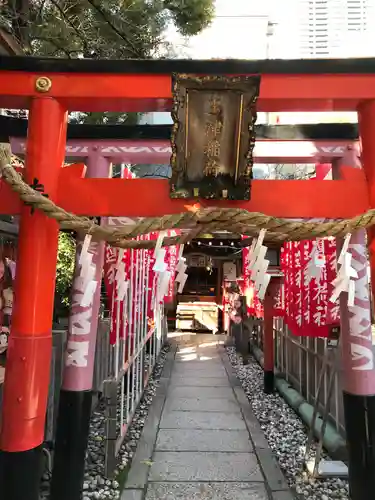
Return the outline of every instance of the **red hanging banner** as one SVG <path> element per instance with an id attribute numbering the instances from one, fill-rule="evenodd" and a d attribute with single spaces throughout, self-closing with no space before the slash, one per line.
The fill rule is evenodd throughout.
<path id="1" fill-rule="evenodd" d="M 318 337 L 329 337 L 332 327 L 339 326 L 338 303 L 329 302 L 333 287 L 332 282 L 336 276 L 336 245 L 334 239 L 319 239 L 316 243 L 312 241 L 290 242 L 285 243 L 282 254 L 282 267 L 285 277 L 285 310 L 286 322 L 292 334 L 297 336 Z M 315 247 L 316 251 L 312 254 Z"/>
<path id="2" fill-rule="evenodd" d="M 283 278 L 279 278 L 279 282 L 277 284 L 276 292 L 274 296 L 273 311 L 273 316 L 276 317 L 284 317 L 285 315 L 285 302 L 284 287 Z"/>

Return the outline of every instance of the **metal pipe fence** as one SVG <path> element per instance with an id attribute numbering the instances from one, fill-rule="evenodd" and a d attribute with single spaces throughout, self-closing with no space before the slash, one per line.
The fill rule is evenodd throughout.
<path id="1" fill-rule="evenodd" d="M 122 301 L 117 300 L 112 302 L 116 319 L 116 343 L 110 347 L 110 376 L 103 381 L 103 394 L 106 406 L 106 417 L 105 470 L 107 476 L 111 476 L 116 466 L 116 459 L 134 415 L 155 365 L 167 332 L 167 321 L 164 315 L 164 304 L 157 302 L 156 297 L 159 276 L 155 275 L 151 284 L 150 277 L 151 254 L 146 249 L 131 250 L 129 268 L 130 272 L 128 292 Z M 148 314 L 150 306 L 153 312 L 153 321 L 149 321 Z"/>
<path id="2" fill-rule="evenodd" d="M 322 368 L 326 347 L 326 339 L 301 337 L 291 335 L 282 318 L 274 318 L 274 342 L 275 366 L 281 376 L 287 380 L 310 404 L 314 405 L 320 372 Z M 334 375 L 334 385 L 329 416 L 331 422 L 341 434 L 345 435 L 341 380 L 340 371 Z M 328 382 L 333 366 L 333 361 L 328 361 L 328 368 L 323 376 L 323 389 L 318 401 L 318 408 L 321 413 L 327 404 L 328 392 Z M 263 323 L 254 325 L 253 340 L 258 347 L 263 350 Z M 339 347 L 336 356 L 342 355 Z"/>
<path id="3" fill-rule="evenodd" d="M 45 441 L 50 443 L 54 441 L 59 403 L 60 388 L 62 384 L 63 366 L 63 359 L 66 341 L 67 341 L 67 330 L 54 330 L 52 333 L 52 351 L 50 373 L 50 381 L 47 406 L 47 410 L 45 430 Z"/>

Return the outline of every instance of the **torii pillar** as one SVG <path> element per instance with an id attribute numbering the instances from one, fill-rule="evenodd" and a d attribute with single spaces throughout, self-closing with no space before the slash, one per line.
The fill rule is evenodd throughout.
<path id="1" fill-rule="evenodd" d="M 369 300 L 369 287 L 367 275 L 367 256 L 363 231 L 359 230 L 354 233 L 350 241 L 349 250 L 353 259 L 353 266 L 358 273 L 358 277 L 355 281 L 356 289 L 356 294 L 354 307 L 348 308 L 346 294 L 340 298 L 342 333 L 346 341 L 342 343 L 343 351 L 343 397 L 346 432 L 349 456 L 349 472 L 350 496 L 352 500 L 369 500 L 373 498 L 375 487 L 375 371 L 374 350 L 372 345 L 371 318 Z M 361 143 L 362 147 L 362 163 L 368 185 L 370 206 L 375 208 L 375 101 L 363 103 L 358 110 Z M 371 281 L 374 293 L 375 288 L 375 231 L 373 226 L 368 232 L 368 245 L 370 253 Z"/>
<path id="2" fill-rule="evenodd" d="M 264 364 L 263 368 L 264 374 L 264 392 L 271 395 L 274 391 L 274 365 L 275 361 L 274 356 L 274 317 L 276 317 L 275 310 L 275 302 L 282 286 L 282 278 L 273 276 L 272 277 L 265 293 L 264 302 L 264 332 L 263 340 Z"/>
<path id="3" fill-rule="evenodd" d="M 3 405 L 6 410 L 2 412 L 0 443 L 0 458 L 2 473 L 0 480 L 0 498 L 5 500 L 39 500 L 39 491 L 43 460 L 42 446 L 44 439 L 45 421 L 50 375 L 50 366 L 52 347 L 52 325 L 59 228 L 56 221 L 48 217 L 38 210 L 32 211 L 29 206 L 23 205 L 21 209 L 16 277 L 15 282 L 15 297 L 7 356 L 3 400 Z M 63 165 L 65 154 L 67 113 L 64 107 L 53 98 L 45 97 L 33 98 L 30 105 L 25 174 L 27 184 L 41 183 L 49 197 L 54 201 L 56 195 L 60 170 Z"/>

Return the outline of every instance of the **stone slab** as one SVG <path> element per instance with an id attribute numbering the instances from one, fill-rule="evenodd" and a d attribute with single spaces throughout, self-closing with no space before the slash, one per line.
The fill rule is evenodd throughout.
<path id="1" fill-rule="evenodd" d="M 230 387 L 195 387 L 187 386 L 185 387 L 170 387 L 168 393 L 168 397 L 197 398 L 209 398 L 213 399 L 218 398 L 220 399 L 227 398 L 235 402 L 235 397 L 233 392 Z"/>
<path id="2" fill-rule="evenodd" d="M 268 496 L 264 486 L 259 483 L 236 483 L 232 482 L 212 483 L 170 483 L 150 483 L 146 496 L 146 500 L 268 500 Z"/>
<path id="3" fill-rule="evenodd" d="M 160 424 L 160 429 L 212 429 L 235 430 L 246 430 L 246 426 L 241 414 L 233 413 L 205 412 L 198 412 L 186 411 L 182 412 L 176 411 L 171 412 L 163 413 L 163 414 Z"/>
<path id="4" fill-rule="evenodd" d="M 218 350 L 223 344 L 216 341 L 205 341 L 196 343 L 193 342 L 181 344 L 179 347 L 179 350 L 184 351 L 190 350 L 194 349 L 199 350 L 204 352 L 209 351 L 213 352 L 217 352 Z"/>
<path id="5" fill-rule="evenodd" d="M 177 353 L 175 358 L 175 362 L 174 367 L 188 366 L 194 368 L 223 367 L 222 361 L 219 356 L 215 358 L 209 359 L 201 359 L 206 357 L 204 356 L 197 357 L 197 355 L 193 353 L 189 354 L 183 355 Z"/>
<path id="6" fill-rule="evenodd" d="M 213 360 L 220 359 L 221 357 L 219 352 L 217 348 L 213 349 L 202 348 L 198 348 L 197 353 L 199 357 L 204 358 L 210 358 L 207 360 Z"/>
<path id="7" fill-rule="evenodd" d="M 209 361 L 197 359 L 185 360 L 180 359 L 176 357 L 174 365 L 174 369 L 182 369 L 199 370 L 203 371 L 213 369 L 224 369 L 223 365 L 220 359 L 213 359 Z"/>
<path id="8" fill-rule="evenodd" d="M 142 490 L 130 490 L 124 489 L 121 495 L 121 500 L 141 500 L 143 499 L 144 491 Z"/>
<path id="9" fill-rule="evenodd" d="M 216 367 L 198 368 L 190 368 L 189 366 L 179 367 L 176 368 L 175 364 L 172 374 L 172 378 L 177 377 L 184 377 L 182 376 L 191 377 L 209 378 L 218 377 L 227 377 L 225 369 L 220 366 Z"/>
<path id="10" fill-rule="evenodd" d="M 172 397 L 168 397 L 165 404 L 164 411 L 165 414 L 170 411 L 192 411 L 211 412 L 234 413 L 240 413 L 240 409 L 237 403 L 232 399 L 222 399 L 218 398 L 214 399 L 200 398 L 190 398 Z"/>
<path id="11" fill-rule="evenodd" d="M 181 375 L 177 376 L 173 375 L 171 382 L 171 386 L 178 386 L 213 387 L 230 387 L 229 381 L 227 376 L 205 377 L 207 378 L 196 377 L 192 377 Z"/>
<path id="12" fill-rule="evenodd" d="M 156 451 L 190 451 L 213 452 L 252 452 L 252 447 L 247 430 L 244 431 L 240 430 L 185 430 L 182 432 L 178 429 L 160 429 L 158 435 L 156 446 Z"/>
<path id="13" fill-rule="evenodd" d="M 180 358 L 175 358 L 174 363 L 174 369 L 178 368 L 187 367 L 193 369 L 208 369 L 210 368 L 215 369 L 219 369 L 226 370 L 222 362 L 221 358 L 217 358 L 209 360 L 192 359 L 188 361 L 184 360 Z"/>
<path id="14" fill-rule="evenodd" d="M 263 482 L 263 477 L 255 455 L 251 453 L 226 453 L 204 452 L 154 452 L 153 463 L 150 469 L 149 478 L 149 482 L 156 481 L 160 482 L 167 481 L 183 482 L 186 481 L 204 481 L 223 482 L 227 481 L 250 482 Z"/>
<path id="15" fill-rule="evenodd" d="M 198 347 L 199 348 L 190 348 L 188 347 L 176 352 L 177 358 L 184 358 L 188 359 L 194 357 L 194 354 L 198 358 L 207 358 L 206 362 L 207 361 L 218 360 L 221 358 L 218 348 L 212 349 L 206 349 Z"/>
<path id="16" fill-rule="evenodd" d="M 181 362 L 175 361 L 173 368 L 173 372 L 182 371 L 195 370 L 193 371 L 206 372 L 212 370 L 219 372 L 226 373 L 225 368 L 222 363 L 217 362 L 205 363 L 197 361 L 193 362 Z"/>

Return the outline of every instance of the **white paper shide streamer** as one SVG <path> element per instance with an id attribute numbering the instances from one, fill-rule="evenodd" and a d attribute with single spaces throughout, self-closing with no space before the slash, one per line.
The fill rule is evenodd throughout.
<path id="1" fill-rule="evenodd" d="M 92 236 L 90 235 L 86 235 L 82 245 L 81 253 L 80 254 L 78 263 L 80 267 L 80 271 L 79 278 L 81 282 L 81 288 L 84 292 L 81 299 L 80 304 L 81 307 L 87 307 L 91 306 L 98 283 L 95 279 L 96 266 L 92 263 L 93 255 L 90 251 L 90 247 Z"/>
<path id="2" fill-rule="evenodd" d="M 186 259 L 182 256 L 184 248 L 184 245 L 181 245 L 179 250 L 178 263 L 176 267 L 177 275 L 175 279 L 175 280 L 179 285 L 178 289 L 178 293 L 182 293 L 183 290 L 187 279 L 188 275 L 186 272 L 187 268 L 186 261 Z"/>
<path id="3" fill-rule="evenodd" d="M 152 270 L 156 273 L 156 290 L 155 299 L 157 303 L 161 303 L 164 299 L 164 298 L 168 293 L 169 285 L 171 274 L 167 269 L 167 265 L 165 261 L 166 254 L 166 250 L 162 246 L 163 240 L 167 233 L 163 231 L 161 231 L 158 236 L 155 247 L 154 254 L 155 262 Z"/>
<path id="4" fill-rule="evenodd" d="M 117 261 L 116 266 L 116 301 L 121 301 L 125 300 L 129 285 L 129 281 L 126 279 L 126 275 L 125 264 L 123 261 L 124 253 L 124 249 L 119 249 Z"/>
<path id="5" fill-rule="evenodd" d="M 325 258 L 323 254 L 319 253 L 319 249 L 316 240 L 313 244 L 313 247 L 309 257 L 309 260 L 306 271 L 306 283 L 310 283 L 313 278 L 316 282 L 320 282 L 321 280 L 323 269 L 325 265 Z"/>
<path id="6" fill-rule="evenodd" d="M 344 241 L 340 255 L 337 261 L 338 269 L 337 276 L 332 283 L 334 287 L 333 293 L 329 300 L 334 304 L 342 293 L 348 293 L 348 307 L 354 307 L 355 289 L 355 283 L 354 279 L 358 278 L 357 271 L 351 266 L 352 260 L 352 254 L 348 251 L 351 234 L 347 234 Z"/>
<path id="7" fill-rule="evenodd" d="M 254 238 L 250 250 L 250 256 L 249 269 L 251 272 L 251 278 L 254 283 L 259 299 L 263 300 L 268 286 L 270 281 L 271 277 L 267 272 L 270 261 L 264 258 L 268 249 L 263 243 L 266 232 L 266 230 L 262 229 L 259 234 L 258 238 L 255 240 Z"/>

